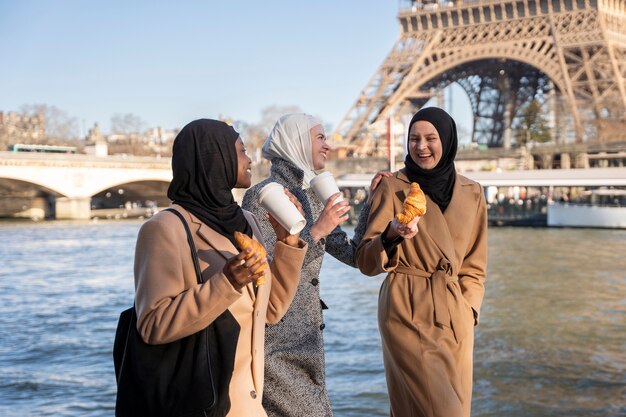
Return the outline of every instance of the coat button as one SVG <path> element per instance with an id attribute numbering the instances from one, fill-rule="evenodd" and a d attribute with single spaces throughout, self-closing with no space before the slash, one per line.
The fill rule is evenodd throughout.
<path id="1" fill-rule="evenodd" d="M 311 283 L 313 286 L 317 286 L 319 284 L 319 280 L 317 278 L 313 278 L 311 281 Z"/>
<path id="2" fill-rule="evenodd" d="M 320 326 L 320 330 L 323 330 L 325 327 L 325 323 L 322 323 Z"/>
<path id="3" fill-rule="evenodd" d="M 257 395 L 256 390 L 255 392 L 254 390 L 250 392 L 251 397 L 254 399 L 256 399 Z"/>

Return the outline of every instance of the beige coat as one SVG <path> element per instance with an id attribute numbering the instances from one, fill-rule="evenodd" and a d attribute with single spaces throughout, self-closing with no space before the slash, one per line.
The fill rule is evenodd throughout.
<path id="1" fill-rule="evenodd" d="M 267 415 L 261 406 L 264 378 L 264 335 L 266 323 L 276 323 L 283 317 L 295 294 L 306 250 L 306 244 L 301 240 L 299 249 L 278 242 L 274 250 L 274 259 L 266 273 L 266 282 L 258 288 L 256 296 L 252 283 L 239 292 L 234 288 L 222 271 L 227 259 L 239 253 L 230 241 L 180 206 L 173 205 L 187 220 L 197 249 L 200 266 L 205 283 L 198 285 L 184 226 L 173 213 L 160 212 L 145 223 L 139 233 L 136 250 L 135 265 L 136 306 L 138 317 L 138 329 L 146 343 L 157 344 L 171 342 L 199 331 L 210 324 L 228 308 L 241 327 L 238 340 L 233 374 L 229 389 L 231 407 L 228 417 L 254 417 Z M 256 220 L 250 212 L 244 212 L 257 240 L 263 241 Z"/>
<path id="2" fill-rule="evenodd" d="M 367 231 L 357 251 L 357 262 L 361 271 L 368 276 L 388 272 L 379 294 L 378 321 L 382 339 L 384 361 L 391 407 L 391 415 L 395 417 L 466 417 L 470 415 L 472 379 L 473 327 L 477 323 L 484 292 L 487 251 L 487 217 L 484 196 L 480 185 L 460 175 L 456 177 L 452 199 L 444 214 L 432 200 L 427 197 L 427 212 L 418 223 L 419 232 L 413 239 L 403 241 L 389 260 L 383 248 L 380 235 L 399 211 L 411 184 L 402 169 L 392 177 L 383 179 L 373 198 Z"/>

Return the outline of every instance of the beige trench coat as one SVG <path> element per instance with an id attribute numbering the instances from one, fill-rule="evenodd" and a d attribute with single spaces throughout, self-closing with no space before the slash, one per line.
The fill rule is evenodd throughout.
<path id="1" fill-rule="evenodd" d="M 395 215 L 402 210 L 402 204 L 410 187 L 410 182 L 402 169 L 392 177 L 383 179 L 373 198 L 367 231 L 357 251 L 357 262 L 361 271 L 368 276 L 388 272 L 379 294 L 378 320 L 382 340 L 385 369 L 391 406 L 391 415 L 395 417 L 461 417 L 470 415 L 472 380 L 473 327 L 478 321 L 484 289 L 487 255 L 487 217 L 485 199 L 480 185 L 457 174 L 452 199 L 444 214 L 432 200 L 427 197 L 427 211 L 418 224 L 419 232 L 413 239 L 403 241 L 389 260 L 382 245 L 381 234 Z"/>
<path id="2" fill-rule="evenodd" d="M 136 247 L 135 268 L 136 304 L 138 319 L 138 329 L 146 343 L 157 344 L 170 342 L 197 332 L 206 327 L 228 308 L 241 327 L 238 340 L 233 374 L 229 389 L 231 407 L 228 417 L 248 417 L 267 416 L 261 405 L 264 379 L 264 336 L 266 323 L 277 323 L 287 310 L 295 294 L 307 246 L 301 239 L 299 249 L 278 242 L 274 250 L 274 259 L 266 273 L 265 283 L 259 287 L 256 295 L 251 283 L 240 292 L 234 288 L 222 271 L 227 260 L 239 252 L 228 239 L 203 223 L 196 217 L 180 206 L 173 205 L 187 220 L 197 249 L 201 271 L 205 282 L 198 285 L 184 227 L 174 213 L 160 212 L 141 226 Z M 263 242 L 256 220 L 251 213 L 244 211 L 256 239 Z"/>

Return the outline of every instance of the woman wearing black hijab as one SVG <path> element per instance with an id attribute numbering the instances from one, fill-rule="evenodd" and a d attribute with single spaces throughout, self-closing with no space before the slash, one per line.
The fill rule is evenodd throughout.
<path id="1" fill-rule="evenodd" d="M 408 146 L 405 167 L 389 178 L 384 178 L 374 194 L 366 233 L 357 251 L 357 262 L 361 271 L 367 275 L 388 274 L 382 285 L 379 296 L 378 319 L 392 416 L 466 417 L 470 415 L 472 384 L 473 327 L 477 324 L 484 291 L 487 257 L 487 216 L 484 194 L 480 185 L 455 172 L 454 162 L 457 146 L 457 134 L 454 120 L 440 108 L 424 108 L 415 114 L 409 125 Z M 403 203 L 412 182 L 417 182 L 426 195 L 427 212 L 405 226 L 394 217 L 403 210 Z"/>
<path id="2" fill-rule="evenodd" d="M 150 344 L 167 343 L 193 334 L 213 323 L 219 324 L 222 332 L 219 341 L 224 360 L 218 365 L 221 374 L 216 415 L 237 417 L 266 416 L 261 404 L 264 374 L 264 331 L 266 323 L 276 323 L 283 316 L 295 294 L 307 245 L 296 235 L 292 235 L 271 219 L 277 239 L 272 262 L 264 272 L 254 273 L 269 260 L 253 256 L 245 261 L 248 251 L 239 252 L 233 236 L 236 230 L 263 242 L 257 221 L 252 214 L 241 209 L 233 199 L 232 188 L 248 188 L 251 184 L 250 161 L 239 134 L 230 126 L 220 121 L 203 119 L 191 122 L 181 130 L 174 142 L 172 162 L 173 178 L 167 194 L 173 203 L 171 207 L 183 215 L 189 226 L 197 251 L 203 283 L 198 284 L 185 229 L 175 214 L 165 210 L 155 215 L 142 226 L 138 236 L 135 259 L 135 271 L 137 327 L 144 341 Z M 254 282 L 263 275 L 266 282 L 257 287 Z M 298 206 L 297 200 L 290 194 L 290 199 Z"/>

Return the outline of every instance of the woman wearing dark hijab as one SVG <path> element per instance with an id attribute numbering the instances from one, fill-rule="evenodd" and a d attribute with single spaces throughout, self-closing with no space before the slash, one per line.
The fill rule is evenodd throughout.
<path id="1" fill-rule="evenodd" d="M 233 199 L 232 188 L 246 188 L 251 185 L 250 160 L 239 135 L 233 128 L 220 121 L 203 119 L 191 122 L 181 130 L 174 142 L 172 162 L 173 176 L 168 192 L 172 208 L 182 214 L 190 228 L 196 248 L 204 283 L 198 284 L 185 230 L 177 216 L 168 211 L 159 212 L 142 226 L 138 236 L 135 259 L 135 272 L 137 327 L 144 341 L 150 344 L 167 343 L 193 334 L 213 323 L 219 324 L 225 337 L 220 341 L 225 360 L 219 364 L 222 377 L 219 383 L 218 414 L 236 417 L 267 416 L 261 405 L 264 377 L 264 332 L 266 323 L 275 323 L 281 319 L 294 296 L 306 250 L 306 244 L 296 235 L 291 235 L 271 218 L 277 240 L 273 259 L 264 272 L 254 273 L 269 260 L 255 255 L 246 260 L 249 250 L 238 252 L 233 235 L 238 231 L 263 242 L 257 221 L 252 214 L 241 209 Z M 265 283 L 256 287 L 254 283 L 259 277 L 265 277 Z M 290 199 L 299 207 L 296 198 L 290 195 Z"/>
<path id="2" fill-rule="evenodd" d="M 444 111 L 438 108 L 424 108 L 415 114 L 410 123 L 405 167 L 389 178 L 384 178 L 373 197 L 367 231 L 357 251 L 357 262 L 361 271 L 367 275 L 388 274 L 382 285 L 379 296 L 378 319 L 392 416 L 465 417 L 470 415 L 472 384 L 473 327 L 477 324 L 483 295 L 487 258 L 487 219 L 485 199 L 480 184 L 456 173 L 454 163 L 457 146 L 457 135 L 455 121 Z M 426 195 L 427 209 L 425 214 L 404 225 L 394 217 L 403 210 L 403 203 L 412 182 L 417 182 Z"/>

